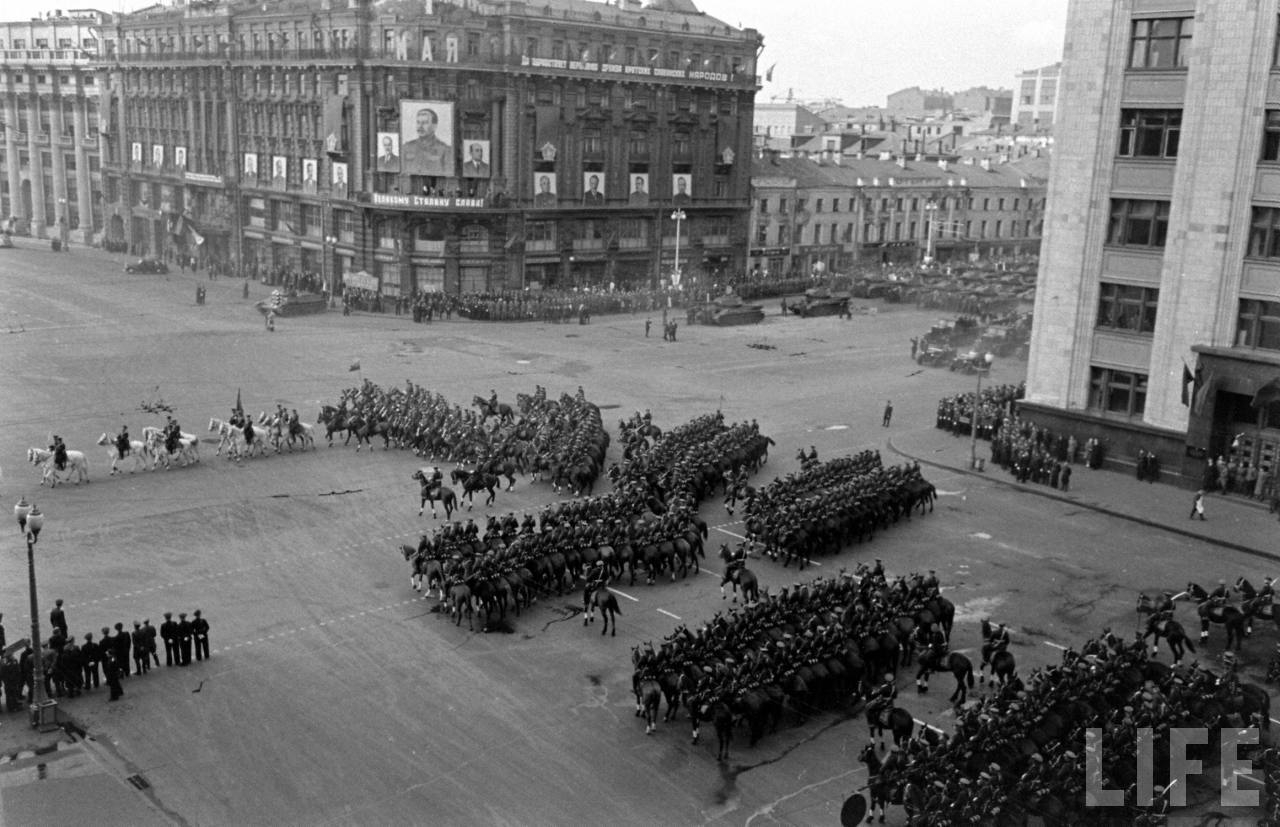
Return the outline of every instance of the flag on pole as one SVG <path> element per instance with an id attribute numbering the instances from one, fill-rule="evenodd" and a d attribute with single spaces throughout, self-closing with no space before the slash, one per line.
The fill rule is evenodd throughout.
<path id="1" fill-rule="evenodd" d="M 1192 403 L 1192 413 L 1197 416 L 1201 416 L 1204 411 L 1205 404 L 1216 389 L 1215 382 L 1215 376 L 1213 371 L 1204 371 L 1201 377 L 1202 371 L 1197 368 L 1197 387 L 1194 393 Z"/>
<path id="2" fill-rule="evenodd" d="M 236 411 L 241 411 L 243 410 L 241 398 L 241 392 L 239 388 L 237 390 L 237 396 L 235 408 Z"/>
<path id="3" fill-rule="evenodd" d="M 349 372 L 355 372 L 361 370 L 360 360 L 355 360 L 357 361 L 353 362 L 349 368 Z"/>
<path id="4" fill-rule="evenodd" d="M 1194 382 L 1194 377 L 1189 368 L 1184 361 L 1184 369 L 1182 378 L 1181 399 L 1181 403 L 1185 406 L 1190 405 L 1191 387 Z"/>
<path id="5" fill-rule="evenodd" d="M 765 78 L 767 82 L 771 82 L 774 70 L 777 64 L 775 63 L 767 70 Z"/>

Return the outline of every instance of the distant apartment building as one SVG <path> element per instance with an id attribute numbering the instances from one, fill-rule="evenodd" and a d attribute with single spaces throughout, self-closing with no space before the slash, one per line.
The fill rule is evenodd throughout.
<path id="1" fill-rule="evenodd" d="M 1013 124 L 1020 132 L 1037 132 L 1051 130 L 1055 121 L 1058 105 L 1058 92 L 1062 63 L 1058 62 L 1052 65 L 1022 72 L 1016 78 L 1016 93 L 1014 97 L 1011 118 Z"/>
<path id="2" fill-rule="evenodd" d="M 1002 118 L 1007 122 L 1011 114 L 1013 91 L 1006 89 L 994 89 L 982 86 L 955 93 L 953 97 L 954 109 L 958 112 L 974 115 L 989 115 L 996 118 Z"/>
<path id="3" fill-rule="evenodd" d="M 923 90 L 917 86 L 900 90 L 887 96 L 886 109 L 892 114 L 900 117 L 905 116 L 921 118 L 930 115 L 940 115 L 955 108 L 953 95 L 943 90 Z"/>
<path id="4" fill-rule="evenodd" d="M 825 128 L 826 122 L 819 116 L 802 105 L 794 102 L 760 103 L 756 102 L 753 120 L 753 131 L 756 147 L 773 146 L 779 148 L 787 146 L 794 135 L 816 134 Z"/>
<path id="5" fill-rule="evenodd" d="M 945 262 L 1034 254 L 1038 251 L 1045 206 L 1047 161 L 1031 164 L 988 159 L 965 164 L 923 160 L 887 152 L 860 158 L 828 149 L 815 159 L 760 153 L 753 159 L 751 233 L 748 262 L 752 271 L 776 276 L 809 275 L 819 263 L 828 271 L 841 272 L 855 266 L 915 264 L 928 255 Z"/>
<path id="6" fill-rule="evenodd" d="M 89 243 L 102 226 L 103 214 L 98 96 L 99 81 L 94 66 L 103 48 L 103 25 L 111 20 L 111 14 L 93 10 L 76 10 L 25 21 L 0 23 L 0 103 L 3 107 L 3 141 L 0 145 L 0 215 L 12 219 L 17 232 Z"/>

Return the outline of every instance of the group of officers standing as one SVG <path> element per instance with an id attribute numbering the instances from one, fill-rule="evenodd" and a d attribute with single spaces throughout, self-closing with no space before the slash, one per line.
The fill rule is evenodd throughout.
<path id="1" fill-rule="evenodd" d="M 165 619 L 157 630 L 148 619 L 133 622 L 133 631 L 126 630 L 122 622 L 102 627 L 100 639 L 95 640 L 92 632 L 85 633 L 80 641 L 70 634 L 63 602 L 60 598 L 49 615 L 53 632 L 41 648 L 43 689 L 47 698 L 75 698 L 105 682 L 110 690 L 109 701 L 116 701 L 123 695 L 122 678 L 149 673 L 152 665 L 160 666 L 158 639 L 164 644 L 166 666 L 188 666 L 194 654 L 198 662 L 209 658 L 209 625 L 197 608 L 190 619 L 184 611 L 175 622 L 171 611 L 163 613 Z M 35 652 L 29 643 L 17 658 L 6 646 L 4 627 L 0 625 L 0 688 L 3 692 L 4 708 L 10 712 L 22 712 L 24 698 L 28 705 L 34 701 Z"/>

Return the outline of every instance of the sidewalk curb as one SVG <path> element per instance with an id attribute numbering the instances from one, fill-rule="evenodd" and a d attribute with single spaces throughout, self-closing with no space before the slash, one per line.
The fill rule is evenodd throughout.
<path id="1" fill-rule="evenodd" d="M 901 456 L 921 464 L 978 478 L 1027 494 L 1086 508 L 1105 515 L 1130 521 L 1145 526 L 1272 561 L 1280 561 L 1280 555 L 1234 542 L 1220 539 L 1095 504 L 1053 493 L 1053 489 L 1040 490 L 1039 486 L 1025 486 L 969 469 L 920 458 L 898 448 L 891 437 L 886 440 L 890 450 Z"/>

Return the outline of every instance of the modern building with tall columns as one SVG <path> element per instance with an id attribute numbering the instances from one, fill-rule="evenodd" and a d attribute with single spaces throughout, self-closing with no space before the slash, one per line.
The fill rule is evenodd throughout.
<path id="1" fill-rule="evenodd" d="M 18 233 L 91 243 L 102 226 L 103 208 L 99 145 L 97 59 L 101 51 L 103 27 L 109 24 L 112 15 L 94 10 L 73 10 L 26 21 L 0 23 L 0 99 L 3 141 L 0 148 L 0 213 Z"/>
<path id="2" fill-rule="evenodd" d="M 731 27 L 698 11 L 690 0 L 535 0 L 273 0 L 269 3 L 214 0 L 151 8 L 121 18 L 114 32 L 120 47 L 109 57 L 104 101 L 109 232 L 150 255 L 172 250 L 259 274 L 285 267 L 323 275 L 326 284 L 357 286 L 396 296 L 412 290 L 470 292 L 546 286 L 647 285 L 671 277 L 678 242 L 683 270 L 745 271 L 750 199 L 750 162 L 758 32 Z"/>
<path id="3" fill-rule="evenodd" d="M 1083 441 L 1092 435 L 1105 440 L 1108 461 L 1131 464 L 1140 448 L 1158 453 L 1164 471 L 1180 472 L 1189 485 L 1199 485 L 1208 458 L 1224 457 L 1244 477 L 1275 470 L 1280 438 L 1280 153 L 1279 0 L 1071 0 L 1069 12 L 1028 378 L 1027 411 L 1032 418 Z"/>

